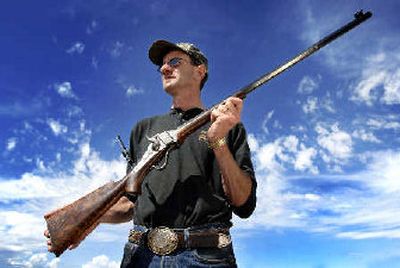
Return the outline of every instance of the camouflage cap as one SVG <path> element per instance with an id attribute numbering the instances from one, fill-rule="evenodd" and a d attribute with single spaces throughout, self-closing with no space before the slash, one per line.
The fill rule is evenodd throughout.
<path id="1" fill-rule="evenodd" d="M 149 57 L 152 62 L 156 65 L 160 66 L 162 64 L 164 56 L 171 51 L 176 50 L 181 51 L 187 54 L 192 60 L 195 65 L 205 64 L 205 65 L 208 70 L 208 61 L 204 54 L 194 45 L 190 43 L 172 43 L 168 41 L 164 40 L 156 40 L 151 46 L 149 50 Z"/>

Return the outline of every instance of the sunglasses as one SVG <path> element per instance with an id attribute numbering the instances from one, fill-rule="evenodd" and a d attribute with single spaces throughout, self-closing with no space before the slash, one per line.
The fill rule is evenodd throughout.
<path id="1" fill-rule="evenodd" d="M 158 67 L 157 71 L 161 73 L 161 69 L 166 63 L 169 67 L 174 68 L 175 68 L 179 66 L 184 59 L 183 58 L 175 57 L 171 59 L 168 62 L 164 63 L 163 63 Z"/>

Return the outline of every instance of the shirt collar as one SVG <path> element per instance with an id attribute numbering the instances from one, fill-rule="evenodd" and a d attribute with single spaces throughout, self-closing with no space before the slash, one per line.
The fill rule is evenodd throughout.
<path id="1" fill-rule="evenodd" d="M 171 110 L 171 114 L 175 114 L 183 117 L 181 118 L 187 120 L 192 118 L 196 116 L 205 110 L 202 110 L 204 109 L 198 107 L 192 108 L 188 110 L 185 111 L 180 108 L 176 108 L 172 107 Z"/>

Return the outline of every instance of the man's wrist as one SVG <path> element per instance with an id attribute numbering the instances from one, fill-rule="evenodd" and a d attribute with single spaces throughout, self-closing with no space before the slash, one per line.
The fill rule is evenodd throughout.
<path id="1" fill-rule="evenodd" d="M 211 149 L 215 150 L 219 149 L 225 145 L 227 144 L 226 137 L 222 137 L 222 138 L 217 139 L 214 141 L 208 141 L 208 147 Z"/>

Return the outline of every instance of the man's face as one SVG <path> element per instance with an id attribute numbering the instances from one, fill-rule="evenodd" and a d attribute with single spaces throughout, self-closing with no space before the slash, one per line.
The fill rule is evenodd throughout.
<path id="1" fill-rule="evenodd" d="M 163 60 L 163 64 L 160 69 L 162 79 L 163 89 L 170 94 L 174 93 L 185 88 L 193 88 L 198 87 L 199 83 L 198 79 L 196 79 L 196 71 L 195 73 L 196 66 L 192 65 L 190 57 L 186 54 L 180 51 L 172 51 L 164 56 Z M 172 60 L 173 60 L 171 66 L 168 63 Z"/>

